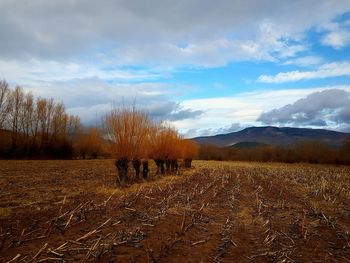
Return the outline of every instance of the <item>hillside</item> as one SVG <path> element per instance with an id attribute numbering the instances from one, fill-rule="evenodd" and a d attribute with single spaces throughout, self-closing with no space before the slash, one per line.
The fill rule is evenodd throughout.
<path id="1" fill-rule="evenodd" d="M 296 128 L 284 127 L 282 128 L 270 126 L 264 127 L 252 127 L 236 132 L 212 136 L 198 137 L 192 139 L 200 144 L 209 144 L 221 147 L 231 146 L 238 143 L 253 142 L 259 144 L 266 144 L 276 146 L 291 146 L 299 141 L 308 140 L 314 140 L 321 141 L 331 146 L 338 147 L 341 145 L 346 137 L 350 136 L 350 133 L 345 133 L 321 129 Z"/>

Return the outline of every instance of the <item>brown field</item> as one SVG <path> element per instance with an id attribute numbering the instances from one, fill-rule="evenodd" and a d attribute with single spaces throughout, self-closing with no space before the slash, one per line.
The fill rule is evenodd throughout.
<path id="1" fill-rule="evenodd" d="M 151 177 L 150 181 L 134 184 L 128 188 L 116 187 L 115 169 L 112 160 L 91 160 L 85 161 L 0 161 L 0 262 L 86 262 L 90 261 L 107 262 L 350 262 L 350 167 L 323 165 L 247 163 L 241 162 L 194 162 L 194 169 L 182 171 L 180 176 Z"/>

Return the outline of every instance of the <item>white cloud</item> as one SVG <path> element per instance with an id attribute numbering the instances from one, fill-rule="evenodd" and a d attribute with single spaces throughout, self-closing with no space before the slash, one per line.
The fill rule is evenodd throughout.
<path id="1" fill-rule="evenodd" d="M 282 65 L 294 65 L 299 66 L 306 67 L 314 65 L 317 65 L 321 63 L 322 62 L 322 58 L 317 56 L 306 56 L 304 57 L 299 57 L 294 59 L 290 59 L 282 63 Z"/>
<path id="2" fill-rule="evenodd" d="M 308 48 L 301 44 L 291 44 L 282 39 L 282 35 L 277 34 L 271 29 L 267 33 L 265 27 L 258 32 L 257 38 L 251 39 L 229 39 L 224 37 L 199 40 L 192 42 L 184 46 L 173 44 L 163 43 L 147 44 L 141 48 L 133 46 L 127 47 L 122 50 L 116 50 L 116 57 L 119 58 L 118 63 L 129 65 L 137 64 L 148 65 L 152 66 L 157 65 L 179 67 L 189 66 L 190 67 L 207 67 L 205 68 L 225 66 L 232 61 L 274 61 L 278 59 L 283 59 L 295 56 L 300 52 L 304 51 Z"/>
<path id="3" fill-rule="evenodd" d="M 157 72 L 150 70 L 143 70 L 145 69 L 138 70 L 128 69 L 108 68 L 103 66 L 90 63 L 76 62 L 61 62 L 49 60 L 42 60 L 32 59 L 28 61 L 2 60 L 0 58 L 0 71 L 3 77 L 4 77 L 10 81 L 15 81 L 23 85 L 44 82 L 50 82 L 67 81 L 77 79 L 81 79 L 98 78 L 102 80 L 109 81 L 129 82 L 132 81 L 141 81 L 158 79 L 169 73 L 166 72 Z"/>
<path id="4" fill-rule="evenodd" d="M 346 76 L 350 76 L 350 62 L 346 61 L 347 62 L 337 62 L 325 64 L 321 65 L 317 70 L 311 71 L 301 71 L 295 70 L 297 71 L 282 72 L 275 75 L 260 75 L 257 81 L 263 83 L 276 83 L 293 82 L 303 80 L 317 79 L 324 78 L 335 77 Z"/>
<path id="5" fill-rule="evenodd" d="M 322 39 L 322 43 L 325 45 L 331 46 L 336 49 L 340 49 L 350 44 L 350 31 L 342 30 L 337 31 L 331 32 L 328 34 Z"/>
<path id="6" fill-rule="evenodd" d="M 329 23 L 326 23 L 321 26 L 321 30 L 325 30 L 326 32 L 325 36 L 321 39 L 322 44 L 324 45 L 333 47 L 335 49 L 340 49 L 350 44 L 350 37 L 349 20 L 337 23 L 333 22 Z"/>

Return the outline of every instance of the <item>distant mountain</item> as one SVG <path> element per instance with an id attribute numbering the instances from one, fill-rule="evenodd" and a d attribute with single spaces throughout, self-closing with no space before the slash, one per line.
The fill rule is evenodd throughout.
<path id="1" fill-rule="evenodd" d="M 336 147 L 341 146 L 345 138 L 350 136 L 350 133 L 345 133 L 321 129 L 295 128 L 285 127 L 281 128 L 272 126 L 268 126 L 264 127 L 252 127 L 236 132 L 211 136 L 199 137 L 193 138 L 193 140 L 200 144 L 209 144 L 221 147 L 234 146 L 234 145 L 251 147 L 255 144 L 258 146 L 262 144 L 277 146 L 291 146 L 299 141 L 308 140 L 314 140 L 321 141 L 331 146 Z"/>
<path id="2" fill-rule="evenodd" d="M 238 148 L 244 149 L 248 148 L 252 148 L 268 146 L 270 145 L 265 143 L 256 142 L 242 141 L 244 142 L 239 142 L 229 147 Z"/>

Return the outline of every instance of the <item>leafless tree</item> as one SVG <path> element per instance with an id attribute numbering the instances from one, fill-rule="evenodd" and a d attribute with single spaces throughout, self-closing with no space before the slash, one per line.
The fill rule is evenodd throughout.
<path id="1" fill-rule="evenodd" d="M 4 129 L 6 121 L 8 121 L 9 117 L 10 116 L 8 116 L 11 109 L 12 104 L 11 95 L 10 89 L 6 81 L 0 81 L 0 129 Z"/>
<path id="2" fill-rule="evenodd" d="M 11 152 L 15 152 L 16 151 L 17 143 L 18 138 L 21 131 L 21 123 L 20 114 L 24 99 L 24 93 L 21 87 L 17 86 L 14 91 L 11 92 L 12 108 L 10 112 L 11 131 L 12 133 Z"/>
<path id="3" fill-rule="evenodd" d="M 123 183 L 128 180 L 128 173 L 129 161 L 134 160 L 140 160 L 144 154 L 146 148 L 150 121 L 148 115 L 144 112 L 137 110 L 135 107 L 131 108 L 125 108 L 114 109 L 105 117 L 104 122 L 105 127 L 108 137 L 112 154 L 116 159 L 116 165 L 118 172 L 120 181 Z"/>

